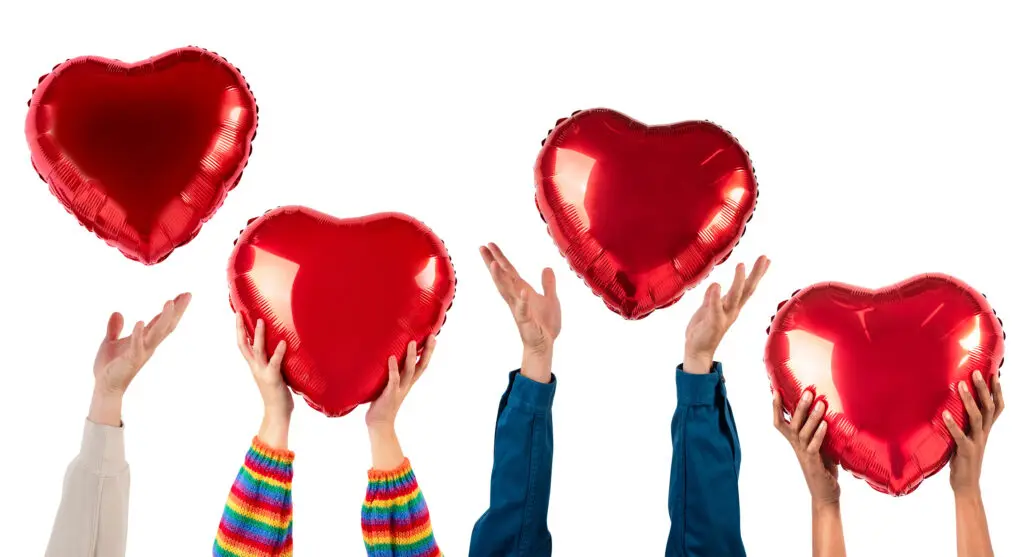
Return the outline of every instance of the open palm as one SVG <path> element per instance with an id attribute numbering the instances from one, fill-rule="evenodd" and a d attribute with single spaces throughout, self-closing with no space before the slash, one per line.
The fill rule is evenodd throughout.
<path id="1" fill-rule="evenodd" d="M 116 312 L 109 317 L 106 335 L 98 350 L 94 365 L 94 374 L 97 386 L 110 393 L 123 393 L 144 364 L 149 360 L 156 348 L 176 327 L 189 303 L 192 295 L 185 293 L 165 303 L 163 310 L 146 324 L 140 321 L 136 323 L 131 334 L 125 338 L 120 338 L 124 325 L 124 317 Z"/>
<path id="2" fill-rule="evenodd" d="M 512 312 L 525 347 L 532 350 L 541 351 L 551 348 L 561 329 L 561 308 L 556 292 L 555 276 L 553 270 L 549 268 L 543 269 L 541 281 L 543 293 L 539 293 L 521 277 L 497 245 L 491 243 L 480 248 L 481 255 L 501 296 L 506 302 Z"/>
<path id="3" fill-rule="evenodd" d="M 717 283 L 710 285 L 706 291 L 704 301 L 692 317 L 686 329 L 686 350 L 689 355 L 710 360 L 729 327 L 735 322 L 741 309 L 750 298 L 767 269 L 770 262 L 765 256 L 761 256 L 756 262 L 749 276 L 745 273 L 745 266 L 741 263 L 736 266 L 734 281 L 726 295 L 722 297 L 721 288 Z"/>

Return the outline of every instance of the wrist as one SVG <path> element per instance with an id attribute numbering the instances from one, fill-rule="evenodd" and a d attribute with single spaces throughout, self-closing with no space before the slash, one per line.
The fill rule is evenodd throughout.
<path id="1" fill-rule="evenodd" d="M 839 499 L 820 499 L 812 497 L 812 512 L 816 514 L 829 513 L 838 513 L 840 509 Z"/>
<path id="2" fill-rule="evenodd" d="M 520 374 L 538 383 L 547 384 L 551 382 L 552 373 L 553 347 L 549 346 L 539 350 L 523 346 L 524 348 L 520 370 Z"/>
<path id="3" fill-rule="evenodd" d="M 121 417 L 123 393 L 112 391 L 97 385 L 94 390 L 89 410 L 88 419 L 94 423 L 101 425 L 106 425 L 112 427 L 120 427 L 122 422 Z"/>
<path id="4" fill-rule="evenodd" d="M 372 441 L 375 439 L 382 439 L 392 437 L 397 437 L 394 421 L 377 421 L 367 423 L 368 432 Z"/>
<path id="5" fill-rule="evenodd" d="M 979 485 L 972 485 L 954 489 L 954 499 L 957 504 L 975 504 L 981 502 L 982 497 L 980 487 Z"/>
<path id="6" fill-rule="evenodd" d="M 286 422 L 290 420 L 290 417 L 295 406 L 285 403 L 272 403 L 264 402 L 264 415 L 265 419 L 272 419 L 276 421 L 282 421 Z"/>
<path id="7" fill-rule="evenodd" d="M 686 373 L 695 374 L 706 374 L 710 373 L 713 363 L 713 353 L 687 352 L 684 357 L 683 369 Z"/>

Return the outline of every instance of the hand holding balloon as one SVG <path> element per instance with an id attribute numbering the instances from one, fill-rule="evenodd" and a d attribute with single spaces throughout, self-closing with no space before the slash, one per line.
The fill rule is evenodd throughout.
<path id="1" fill-rule="evenodd" d="M 262 319 L 257 320 L 252 342 L 248 341 L 247 334 L 241 314 L 236 314 L 236 330 L 238 346 L 249 367 L 261 395 L 264 405 L 264 416 L 258 435 L 261 440 L 271 447 L 286 450 L 288 446 L 288 434 L 290 427 L 290 419 L 294 406 L 292 395 L 283 378 L 281 367 L 287 344 L 283 340 L 278 343 L 273 353 L 268 357 L 266 350 L 266 327 Z"/>
<path id="2" fill-rule="evenodd" d="M 966 383 L 962 381 L 958 384 L 958 390 L 968 415 L 969 425 L 967 434 L 957 425 L 948 411 L 943 414 L 945 424 L 956 444 L 956 451 L 950 463 L 950 481 L 952 489 L 957 496 L 980 496 L 980 479 L 983 456 L 991 428 L 1004 409 L 1005 405 L 998 374 L 993 375 L 991 389 L 986 385 L 982 375 L 978 370 L 971 375 L 981 407 L 971 394 Z"/>
<path id="3" fill-rule="evenodd" d="M 789 422 L 785 418 L 781 395 L 776 391 L 773 398 L 774 426 L 788 440 L 798 459 L 812 499 L 812 551 L 815 556 L 822 555 L 846 557 L 845 543 L 839 506 L 840 488 L 838 481 L 838 465 L 823 458 L 820 452 L 828 427 L 827 422 L 823 421 L 826 409 L 822 401 L 815 402 L 812 391 L 804 391 Z"/>
<path id="4" fill-rule="evenodd" d="M 95 423 L 120 428 L 122 398 L 128 386 L 158 347 L 176 327 L 191 299 L 191 294 L 185 293 L 165 303 L 163 310 L 146 325 L 141 321 L 136 323 L 131 334 L 123 338 L 119 338 L 124 325 L 124 317 L 116 312 L 109 317 L 106 335 L 100 346 L 94 362 L 95 388 L 88 418 Z"/>
<path id="5" fill-rule="evenodd" d="M 820 401 L 815 402 L 812 410 L 813 392 L 805 391 L 799 402 L 791 419 L 787 422 L 784 417 L 781 396 L 776 392 L 773 398 L 774 426 L 789 442 L 797 456 L 812 498 L 813 506 L 821 506 L 838 504 L 840 495 L 837 464 L 823 459 L 820 450 L 826 434 L 828 425 L 823 419 L 825 412 L 825 404 Z"/>
<path id="6" fill-rule="evenodd" d="M 417 360 L 417 347 L 415 341 L 410 342 L 400 371 L 398 360 L 393 356 L 389 357 L 388 364 L 389 375 L 387 384 L 383 392 L 370 406 L 365 417 L 370 437 L 373 468 L 377 470 L 392 470 L 400 466 L 405 458 L 397 438 L 395 427 L 395 420 L 402 404 L 416 382 L 420 379 L 427 368 L 436 344 L 436 339 L 432 334 L 427 340 L 422 353 Z"/>
<path id="7" fill-rule="evenodd" d="M 554 342 L 561 330 L 561 310 L 556 291 L 555 275 L 552 269 L 544 268 L 541 279 L 543 294 L 539 293 L 522 278 L 497 245 L 492 243 L 480 248 L 481 255 L 500 294 L 511 310 L 523 343 L 524 352 L 521 373 L 529 379 L 542 383 L 549 383 L 551 379 L 551 365 Z"/>
<path id="8" fill-rule="evenodd" d="M 745 266 L 741 263 L 737 265 L 733 283 L 726 295 L 722 297 L 720 285 L 716 283 L 711 284 L 706 291 L 703 303 L 694 314 L 686 329 L 686 343 L 683 369 L 689 373 L 705 374 L 709 372 L 714 358 L 714 353 L 729 327 L 735 322 L 741 309 L 753 294 L 759 282 L 769 267 L 770 261 L 766 256 L 760 256 L 749 276 L 745 273 Z"/>
<path id="9" fill-rule="evenodd" d="M 967 412 L 969 428 L 966 433 L 958 426 L 949 411 L 943 412 L 943 419 L 956 444 L 955 452 L 950 464 L 950 482 L 955 496 L 958 556 L 992 557 L 993 551 L 980 490 L 980 477 L 984 452 L 991 427 L 1002 412 L 1005 406 L 998 372 L 992 376 L 990 390 L 981 372 L 976 370 L 971 376 L 976 392 L 977 402 L 964 381 L 959 381 L 957 389 Z"/>

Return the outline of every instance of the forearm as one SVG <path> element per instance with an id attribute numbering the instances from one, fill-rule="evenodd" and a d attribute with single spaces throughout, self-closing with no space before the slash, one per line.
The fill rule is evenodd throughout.
<path id="1" fill-rule="evenodd" d="M 720 365 L 712 364 L 706 368 L 700 366 L 692 375 L 686 367 L 676 368 L 677 407 L 672 422 L 673 450 L 669 491 L 670 528 L 666 550 L 668 557 L 697 557 L 727 555 L 731 557 L 742 557 L 745 553 L 741 537 L 738 493 L 739 443 L 721 379 Z"/>
<path id="2" fill-rule="evenodd" d="M 369 432 L 372 463 L 372 468 L 376 470 L 392 470 L 400 467 L 405 460 L 404 454 L 401 447 L 393 424 L 383 424 L 369 427 Z"/>
<path id="3" fill-rule="evenodd" d="M 957 557 L 994 557 L 988 528 L 986 515 L 980 491 L 971 491 L 973 492 L 955 495 L 957 535 Z"/>
<path id="4" fill-rule="evenodd" d="M 265 408 L 264 416 L 258 434 L 258 438 L 268 446 L 274 449 L 284 451 L 288 450 L 291 411 L 272 409 L 274 408 Z"/>
<path id="5" fill-rule="evenodd" d="M 80 452 L 67 469 L 61 500 L 45 555 L 49 557 L 123 557 L 126 545 L 130 478 L 129 469 L 124 457 L 123 431 L 122 427 L 111 427 L 87 419 Z M 120 424 L 119 409 L 116 421 Z"/>
<path id="6" fill-rule="evenodd" d="M 120 427 L 122 422 L 121 415 L 123 395 L 122 393 L 109 392 L 98 386 L 94 390 L 92 397 L 88 418 L 92 423 L 112 427 Z"/>
<path id="7" fill-rule="evenodd" d="M 553 434 L 551 411 L 557 381 L 550 371 L 550 357 L 535 357 L 527 352 L 524 356 L 524 369 L 510 373 L 508 386 L 500 401 L 495 431 L 493 464 L 491 476 L 489 506 L 474 526 L 469 553 L 470 557 L 505 555 L 549 556 L 551 552 L 551 536 L 546 523 L 550 492 L 553 451 Z M 548 383 L 537 381 L 545 379 L 546 370 Z M 537 380 L 526 376 L 527 371 Z"/>
<path id="8" fill-rule="evenodd" d="M 839 503 L 814 503 L 812 505 L 812 557 L 846 557 L 845 543 Z"/>
<path id="9" fill-rule="evenodd" d="M 441 553 L 435 541 L 427 505 L 408 460 L 403 458 L 397 467 L 389 468 L 375 468 L 368 472 L 368 486 L 362 510 L 362 526 L 365 548 L 369 557 L 440 557 Z M 397 447 L 396 439 L 391 448 Z M 386 445 L 392 444 L 389 440 Z"/>

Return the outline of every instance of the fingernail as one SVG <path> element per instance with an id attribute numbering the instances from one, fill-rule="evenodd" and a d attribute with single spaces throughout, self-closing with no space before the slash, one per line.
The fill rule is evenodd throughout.
<path id="1" fill-rule="evenodd" d="M 979 381 L 983 379 L 981 372 L 978 370 L 976 370 L 973 374 L 974 379 L 979 380 Z"/>
<path id="2" fill-rule="evenodd" d="M 960 391 L 963 392 L 967 392 L 968 390 L 967 386 L 965 382 L 961 381 L 958 385 Z"/>
<path id="3" fill-rule="evenodd" d="M 952 417 L 950 413 L 948 411 L 944 411 L 943 414 L 943 418 L 948 421 L 952 421 Z"/>
<path id="4" fill-rule="evenodd" d="M 810 393 L 805 391 L 802 395 L 801 400 L 804 401 L 809 401 L 811 397 Z"/>
<path id="5" fill-rule="evenodd" d="M 819 413 L 823 411 L 824 407 L 823 403 L 819 401 L 815 406 L 815 412 Z"/>
<path id="6" fill-rule="evenodd" d="M 827 423 L 823 421 L 819 424 L 818 429 L 824 430 L 827 426 Z"/>

